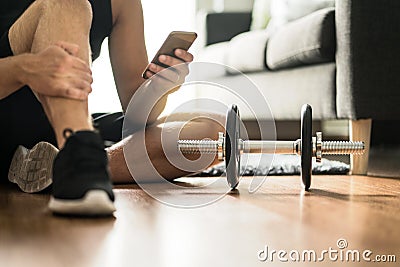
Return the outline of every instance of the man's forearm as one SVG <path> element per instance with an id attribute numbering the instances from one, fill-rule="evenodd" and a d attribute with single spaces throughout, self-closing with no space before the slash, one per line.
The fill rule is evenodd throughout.
<path id="1" fill-rule="evenodd" d="M 157 120 L 161 114 L 164 110 L 166 106 L 168 98 L 169 95 L 177 91 L 182 87 L 180 85 L 175 87 L 169 91 L 164 95 L 160 98 L 160 100 L 156 103 L 151 112 L 149 115 L 147 124 L 151 125 L 152 124 L 157 121 Z"/>
<path id="2" fill-rule="evenodd" d="M 164 110 L 166 106 L 167 101 L 170 94 L 178 90 L 180 86 L 174 88 L 167 92 L 164 92 L 162 88 L 167 86 L 157 83 L 147 83 L 142 85 L 144 88 L 139 87 L 138 89 L 132 90 L 132 94 L 119 95 L 121 103 L 123 108 L 123 112 L 126 113 L 128 108 L 128 105 L 131 101 L 132 96 L 134 104 L 130 107 L 129 116 L 130 121 L 138 125 L 150 125 L 157 121 L 161 114 Z M 132 95 L 130 99 L 120 96 L 127 96 Z M 119 92 L 127 92 L 128 90 L 122 91 L 124 90 L 119 89 Z M 134 107 L 135 112 L 132 112 L 132 107 Z M 126 106 L 122 103 L 127 103 Z M 158 90 L 162 90 L 163 92 L 161 92 Z"/>
<path id="3" fill-rule="evenodd" d="M 29 56 L 29 54 L 25 54 L 23 55 L 19 55 L 0 59 L 0 99 L 3 99 L 18 90 L 25 85 L 24 81 L 24 72 L 23 65 Z"/>
<path id="4" fill-rule="evenodd" d="M 157 102 L 148 116 L 147 125 L 150 125 L 157 121 L 157 120 L 161 114 L 164 110 L 165 109 L 168 97 L 168 95 L 165 95 Z"/>

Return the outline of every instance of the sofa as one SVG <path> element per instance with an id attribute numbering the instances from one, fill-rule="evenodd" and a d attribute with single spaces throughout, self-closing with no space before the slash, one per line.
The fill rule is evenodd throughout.
<path id="1" fill-rule="evenodd" d="M 400 15 L 400 2 L 393 0 L 335 0 L 335 7 L 322 9 L 290 22 L 271 32 L 265 31 L 264 38 L 250 38 L 250 27 L 252 20 L 251 12 L 208 13 L 204 18 L 205 45 L 200 54 L 200 60 L 208 61 L 211 57 L 222 64 L 231 62 L 258 86 L 267 99 L 275 120 L 298 120 L 301 106 L 306 102 L 313 106 L 313 118 L 319 120 L 346 119 L 350 121 L 350 138 L 365 140 L 367 147 L 367 154 L 361 157 L 354 157 L 352 161 L 353 173 L 365 174 L 368 163 L 368 151 L 372 120 L 397 120 L 400 116 Z M 226 84 L 240 84 L 241 75 L 233 75 L 228 72 L 218 74 L 214 81 L 222 81 Z M 261 59 L 259 54 L 255 58 L 257 62 L 253 69 L 245 62 L 252 58 L 252 48 L 258 39 L 264 49 Z M 225 52 L 233 50 L 232 43 L 240 43 L 239 36 L 243 36 L 240 50 L 236 49 L 242 60 L 237 60 L 236 56 Z M 216 98 L 234 101 L 229 95 L 216 96 Z M 243 119 L 250 118 L 251 114 L 242 114 Z"/>

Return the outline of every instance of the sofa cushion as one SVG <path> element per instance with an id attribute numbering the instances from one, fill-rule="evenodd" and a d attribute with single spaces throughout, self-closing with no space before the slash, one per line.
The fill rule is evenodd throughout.
<path id="1" fill-rule="evenodd" d="M 225 61 L 227 65 L 236 69 L 243 72 L 251 72 L 264 70 L 266 69 L 265 62 L 265 54 L 266 44 L 269 37 L 269 32 L 266 30 L 259 30 L 257 31 L 250 31 L 239 35 L 235 37 L 230 41 L 226 52 Z"/>
<path id="2" fill-rule="evenodd" d="M 252 17 L 251 30 L 258 30 L 265 29 L 267 26 L 269 22 L 271 17 L 270 12 L 270 8 L 271 0 L 255 0 L 254 3 L 252 13 Z"/>
<path id="3" fill-rule="evenodd" d="M 270 0 L 272 1 L 270 6 L 271 10 L 270 12 L 271 16 L 271 20 L 268 26 L 271 31 L 274 31 L 278 29 L 288 23 L 312 13 L 318 10 L 326 8 L 335 6 L 335 0 Z"/>
<path id="4" fill-rule="evenodd" d="M 298 66 L 302 65 L 334 61 L 335 57 L 336 44 L 335 23 L 335 15 L 334 8 L 327 8 L 315 12 L 302 18 L 287 24 L 274 33 L 268 42 L 266 57 L 267 66 L 273 70 Z"/>
<path id="5" fill-rule="evenodd" d="M 223 42 L 215 44 L 214 44 L 207 46 L 199 51 L 199 52 L 195 57 L 197 61 L 204 62 L 213 63 L 222 65 L 226 65 L 226 59 L 225 55 L 227 50 L 228 50 L 229 42 Z M 218 73 L 211 73 L 209 74 L 213 77 L 217 77 L 226 75 L 226 72 L 224 68 L 216 68 L 218 71 Z"/>

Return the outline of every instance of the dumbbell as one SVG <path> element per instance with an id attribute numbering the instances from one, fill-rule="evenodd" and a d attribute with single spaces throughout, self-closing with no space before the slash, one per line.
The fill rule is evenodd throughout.
<path id="1" fill-rule="evenodd" d="M 302 183 L 305 190 L 309 190 L 311 185 L 312 157 L 315 157 L 317 162 L 321 161 L 323 155 L 336 155 L 363 154 L 365 149 L 365 142 L 341 141 L 322 141 L 322 132 L 317 132 L 315 137 L 312 137 L 312 109 L 310 105 L 306 104 L 301 108 L 301 138 L 295 141 L 264 141 L 244 140 L 240 139 L 240 117 L 238 107 L 233 105 L 227 110 L 226 127 L 226 136 L 220 132 L 218 140 L 178 140 L 178 150 L 185 154 L 199 154 L 203 153 L 210 154 L 216 154 L 221 162 L 225 159 L 226 171 L 226 175 L 229 186 L 233 189 L 238 186 L 240 174 L 240 159 L 242 153 L 259 153 L 296 154 L 301 156 L 301 173 Z"/>

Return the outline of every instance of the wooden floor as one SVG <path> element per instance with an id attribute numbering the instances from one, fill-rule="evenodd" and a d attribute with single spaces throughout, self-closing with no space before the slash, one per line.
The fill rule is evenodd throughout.
<path id="1" fill-rule="evenodd" d="M 349 249 L 362 251 L 367 249 L 373 252 L 371 259 L 376 255 L 396 255 L 397 263 L 385 263 L 378 266 L 399 266 L 400 258 L 400 180 L 371 177 L 345 176 L 314 176 L 312 192 L 303 192 L 300 188 L 299 177 L 268 177 L 266 182 L 254 195 L 247 192 L 251 179 L 243 179 L 238 191 L 231 193 L 214 203 L 201 208 L 189 209 L 176 208 L 161 204 L 134 185 L 122 186 L 115 189 L 117 211 L 114 218 L 88 219 L 53 217 L 47 208 L 48 194 L 29 195 L 19 192 L 13 185 L 0 187 L 0 266 L 141 266 L 273 266 L 281 265 L 275 254 L 272 264 L 270 258 L 263 262 L 258 259 L 258 252 L 268 246 L 268 250 L 299 250 L 315 250 L 319 255 L 322 250 L 334 249 L 338 250 L 337 239 L 346 239 Z M 178 197 L 202 201 L 225 190 L 222 184 L 198 189 L 184 188 L 161 193 L 165 200 L 173 202 Z M 215 179 L 186 178 L 181 181 L 194 185 L 203 185 Z M 295 266 L 328 266 L 335 264 L 326 256 L 324 262 L 312 263 L 296 263 Z M 356 264 L 339 261 L 345 266 L 374 266 L 377 264 L 363 262 Z"/>

